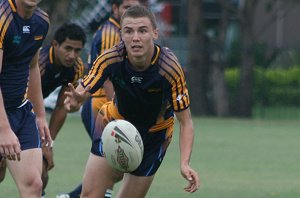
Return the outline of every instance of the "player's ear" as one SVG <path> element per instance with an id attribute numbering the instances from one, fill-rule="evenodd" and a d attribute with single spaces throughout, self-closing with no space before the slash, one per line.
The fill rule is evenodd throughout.
<path id="1" fill-rule="evenodd" d="M 158 39 L 159 35 L 159 30 L 157 28 L 153 30 L 153 38 L 154 40 Z"/>

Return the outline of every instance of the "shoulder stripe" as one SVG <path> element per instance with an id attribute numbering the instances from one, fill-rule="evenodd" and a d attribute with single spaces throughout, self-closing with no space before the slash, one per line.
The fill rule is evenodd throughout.
<path id="1" fill-rule="evenodd" d="M 95 61 L 89 73 L 83 80 L 83 84 L 84 86 L 91 85 L 92 88 L 98 81 L 102 75 L 105 69 L 110 65 L 122 61 L 122 56 L 120 56 L 120 54 L 117 48 L 113 48 L 113 49 L 106 52 L 98 57 Z"/>
<path id="2" fill-rule="evenodd" d="M 99 55 L 100 54 L 104 53 L 104 51 L 112 47 L 120 41 L 120 34 L 116 28 L 111 25 L 108 25 L 108 24 L 104 26 L 103 25 L 102 34 L 101 49 L 98 51 L 100 51 Z"/>
<path id="3" fill-rule="evenodd" d="M 6 34 L 8 28 L 10 24 L 13 19 L 13 15 L 10 8 L 7 5 L 6 9 L 5 6 L 1 6 L 0 19 L 0 49 L 4 48 L 3 47 L 4 38 Z"/>
<path id="4" fill-rule="evenodd" d="M 13 1 L 11 0 L 9 0 L 9 3 L 11 8 L 13 12 L 16 12 L 17 10 L 15 5 Z"/>
<path id="5" fill-rule="evenodd" d="M 77 82 L 79 79 L 83 77 L 84 69 L 84 65 L 82 60 L 80 59 L 82 58 L 78 58 L 76 61 L 74 68 L 75 70 L 75 76 L 73 81 L 72 84 L 77 84 Z"/>
<path id="6" fill-rule="evenodd" d="M 48 58 L 48 53 L 45 53 L 45 50 L 41 49 L 40 51 L 39 58 L 39 66 L 41 77 L 44 75 L 46 68 L 46 66 Z"/>
<path id="7" fill-rule="evenodd" d="M 185 109 L 189 104 L 188 92 L 186 86 L 186 82 L 184 77 L 184 73 L 176 57 L 173 53 L 165 53 L 163 49 L 163 51 L 159 61 L 161 66 L 160 73 L 168 80 L 172 87 L 172 96 L 173 106 L 175 111 L 178 110 Z M 187 97 L 182 97 L 182 96 L 186 96 Z M 177 98 L 179 97 L 180 99 Z"/>
<path id="8" fill-rule="evenodd" d="M 110 17 L 109 20 L 109 21 L 115 25 L 118 29 L 121 29 L 121 27 L 119 23 L 114 19 Z"/>

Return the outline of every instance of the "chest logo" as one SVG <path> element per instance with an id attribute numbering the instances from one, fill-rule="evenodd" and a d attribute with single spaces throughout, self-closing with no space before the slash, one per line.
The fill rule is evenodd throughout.
<path id="1" fill-rule="evenodd" d="M 15 44 L 20 44 L 21 40 L 21 37 L 17 35 L 16 34 L 13 38 L 12 43 Z"/>
<path id="2" fill-rule="evenodd" d="M 143 77 L 138 77 L 135 76 L 131 77 L 131 83 L 142 83 Z"/>
<path id="3" fill-rule="evenodd" d="M 23 26 L 23 33 L 26 34 L 30 33 L 30 26 Z"/>

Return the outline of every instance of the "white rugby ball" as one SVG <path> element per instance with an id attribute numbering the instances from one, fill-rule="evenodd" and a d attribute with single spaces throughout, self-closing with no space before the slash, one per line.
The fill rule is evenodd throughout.
<path id="1" fill-rule="evenodd" d="M 113 120 L 107 124 L 103 131 L 101 139 L 104 156 L 110 166 L 122 172 L 131 172 L 135 170 L 139 166 L 141 162 L 143 157 L 144 149 L 143 142 L 139 132 L 130 122 L 123 120 Z"/>

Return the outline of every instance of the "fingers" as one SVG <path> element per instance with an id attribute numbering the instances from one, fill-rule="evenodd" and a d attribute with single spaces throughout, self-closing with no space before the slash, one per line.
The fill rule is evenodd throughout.
<path id="1" fill-rule="evenodd" d="M 0 152 L 1 152 L 1 156 L 8 159 L 9 160 L 15 160 L 13 161 L 18 160 L 19 162 L 21 158 L 20 155 L 21 151 L 20 144 L 18 143 L 15 145 L 8 146 L 4 147 L 1 147 Z"/>
<path id="2" fill-rule="evenodd" d="M 89 84 L 86 88 L 85 86 L 84 93 L 84 94 L 88 93 L 90 91 L 91 87 Z"/>
<path id="3" fill-rule="evenodd" d="M 51 148 L 47 148 L 43 147 L 43 155 L 47 163 L 46 162 L 47 166 L 47 170 L 51 170 L 54 166 L 53 156 L 53 152 Z"/>
<path id="4" fill-rule="evenodd" d="M 191 169 L 185 176 L 189 183 L 187 187 L 184 188 L 184 190 L 191 193 L 195 192 L 199 189 L 200 185 L 200 180 L 198 175 L 195 171 Z"/>

